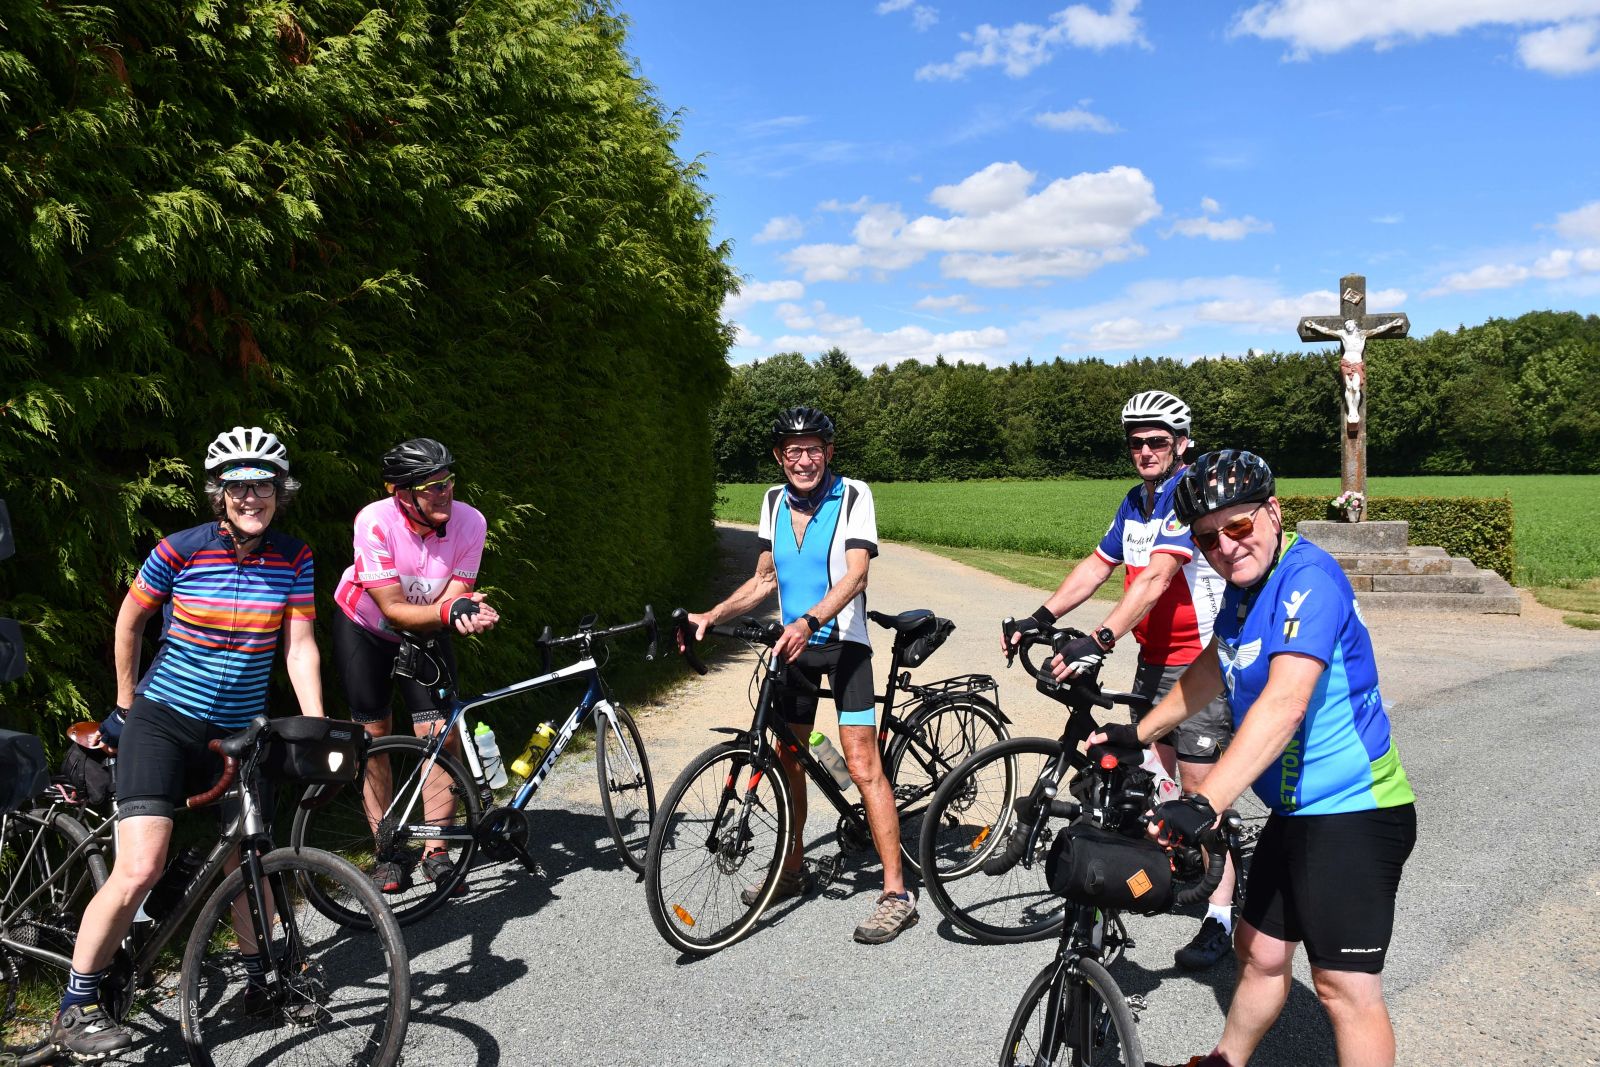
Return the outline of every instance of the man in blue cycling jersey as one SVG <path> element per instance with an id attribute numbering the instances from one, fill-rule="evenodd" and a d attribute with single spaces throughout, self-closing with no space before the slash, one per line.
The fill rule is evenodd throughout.
<path id="1" fill-rule="evenodd" d="M 872 837 L 884 870 L 884 887 L 871 916 L 854 931 L 858 943 L 887 943 L 918 920 L 914 894 L 903 884 L 898 816 L 879 753 L 865 599 L 869 562 L 878 552 L 874 505 L 869 487 L 832 471 L 834 429 L 832 419 L 811 407 L 794 407 L 781 413 L 772 428 L 773 451 L 786 480 L 764 496 L 759 532 L 762 548 L 754 576 L 709 612 L 687 616 L 700 639 L 708 626 L 749 613 L 776 590 L 785 630 L 772 650 L 816 684 L 825 673 L 838 710 L 841 743 L 851 777 L 860 791 Z M 793 829 L 774 900 L 802 895 L 808 886 L 802 860 L 808 779 L 793 755 L 780 748 L 779 756 L 789 781 L 794 813 Z M 802 737 L 812 729 L 818 699 L 790 691 L 783 698 L 783 716 Z M 746 904 L 752 903 L 758 890 L 746 890 Z"/>
<path id="2" fill-rule="evenodd" d="M 1272 810 L 1253 855 L 1236 943 L 1241 971 L 1221 1039 L 1210 1054 L 1192 1058 L 1190 1067 L 1243 1067 L 1281 1011 L 1291 985 L 1293 956 L 1304 942 L 1316 991 L 1332 1022 L 1341 1067 L 1393 1067 L 1395 1042 L 1380 983 L 1401 872 L 1416 839 L 1415 798 L 1397 754 L 1382 698 L 1371 639 L 1348 579 L 1326 551 L 1285 531 L 1271 472 L 1264 460 L 1248 452 L 1228 450 L 1204 455 L 1182 476 L 1176 496 L 1177 513 L 1228 586 L 1207 653 L 1185 672 L 1171 693 L 1136 725 L 1105 729 L 1112 741 L 1145 743 L 1166 734 L 1221 693 L 1226 696 L 1235 727 L 1235 737 L 1199 790 L 1159 807 L 1156 814 L 1170 837 L 1191 841 L 1248 787 Z"/>

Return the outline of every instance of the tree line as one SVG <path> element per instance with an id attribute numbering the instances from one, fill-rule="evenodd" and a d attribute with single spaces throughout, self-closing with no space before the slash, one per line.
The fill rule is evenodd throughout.
<path id="1" fill-rule="evenodd" d="M 1000 368 L 938 359 L 930 365 L 911 360 L 863 372 L 837 347 L 812 360 L 791 352 L 736 367 L 714 416 L 713 443 L 718 478 L 726 482 L 762 481 L 774 477 L 767 432 L 775 411 L 794 404 L 816 405 L 831 413 L 839 427 L 835 465 L 856 477 L 880 481 L 989 478 L 1120 477 L 1128 472 L 1119 412 L 1129 396 L 1146 389 L 1167 389 L 1192 406 L 1196 448 L 1243 447 L 1263 454 L 1283 476 L 1337 475 L 1342 421 L 1338 350 L 1334 348 L 1179 361 L 1168 359 L 1026 361 Z M 1600 316 L 1541 311 L 1421 338 L 1371 341 L 1367 347 L 1369 472 L 1381 475 L 1501 473 L 1600 473 Z"/>

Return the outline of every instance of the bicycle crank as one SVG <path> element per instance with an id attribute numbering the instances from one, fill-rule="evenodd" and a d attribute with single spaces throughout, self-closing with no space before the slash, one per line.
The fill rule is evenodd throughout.
<path id="1" fill-rule="evenodd" d="M 534 863 L 527 850 L 530 833 L 529 823 L 526 813 L 519 809 L 501 806 L 491 809 L 481 819 L 476 832 L 478 846 L 491 861 L 502 862 L 517 859 L 531 869 Z"/>
<path id="2" fill-rule="evenodd" d="M 868 830 L 864 805 L 858 803 L 851 808 L 852 815 L 841 816 L 836 827 L 840 846 L 843 852 L 853 854 L 862 853 L 873 849 L 873 843 Z"/>

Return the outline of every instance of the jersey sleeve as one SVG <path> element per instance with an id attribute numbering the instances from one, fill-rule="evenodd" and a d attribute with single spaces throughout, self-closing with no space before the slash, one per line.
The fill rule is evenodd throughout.
<path id="1" fill-rule="evenodd" d="M 879 552 L 874 500 L 870 490 L 864 483 L 849 482 L 846 487 L 845 498 L 845 549 L 866 549 L 870 557 L 876 557 Z"/>
<path id="2" fill-rule="evenodd" d="M 295 575 L 285 606 L 285 620 L 297 619 L 314 620 L 316 616 L 315 605 L 314 572 L 313 554 L 309 546 L 302 544 L 295 558 Z"/>
<path id="3" fill-rule="evenodd" d="M 1095 551 L 1105 561 L 1114 565 L 1124 563 L 1123 538 L 1123 526 L 1125 518 L 1124 507 L 1120 507 Z"/>
<path id="4" fill-rule="evenodd" d="M 354 535 L 354 577 L 356 582 L 366 590 L 399 584 L 398 570 L 387 532 L 382 522 L 369 512 L 364 512 L 358 517 Z"/>
<path id="5" fill-rule="evenodd" d="M 781 487 L 775 487 L 767 491 L 763 498 L 758 529 L 758 539 L 763 549 L 769 552 L 772 548 L 773 542 L 774 517 L 778 495 L 781 491 Z"/>
<path id="6" fill-rule="evenodd" d="M 177 574 L 182 570 L 185 561 L 173 546 L 170 539 L 163 538 L 149 555 L 137 574 L 129 592 L 140 605 L 148 610 L 153 610 L 170 598 Z"/>
<path id="7" fill-rule="evenodd" d="M 460 581 L 470 587 L 475 585 L 479 572 L 485 545 L 487 525 L 486 518 L 474 509 L 469 515 L 470 522 L 464 531 L 464 547 L 452 564 L 451 579 Z"/>
<path id="8" fill-rule="evenodd" d="M 1314 566 L 1304 566 L 1285 576 L 1279 584 L 1277 601 L 1272 607 L 1272 622 L 1264 640 L 1264 651 L 1269 657 L 1283 652 L 1294 652 L 1314 657 L 1326 665 L 1332 663 L 1336 644 L 1348 613 L 1352 610 L 1350 596 L 1326 571 Z"/>
<path id="9" fill-rule="evenodd" d="M 1175 512 L 1170 507 L 1159 528 L 1151 552 L 1165 552 L 1180 556 L 1186 562 L 1195 557 L 1196 549 L 1189 527 L 1181 522 Z"/>

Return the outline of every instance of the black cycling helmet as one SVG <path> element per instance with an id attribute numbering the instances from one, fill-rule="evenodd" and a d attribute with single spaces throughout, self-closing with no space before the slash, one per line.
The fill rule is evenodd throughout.
<path id="1" fill-rule="evenodd" d="M 1275 493 L 1275 481 L 1271 469 L 1263 459 L 1249 451 L 1228 449 L 1204 454 L 1184 471 L 1175 490 L 1174 504 L 1178 520 L 1191 527 L 1198 518 L 1240 503 L 1264 502 Z"/>
<path id="2" fill-rule="evenodd" d="M 828 416 L 817 409 L 805 406 L 795 406 L 782 411 L 772 425 L 771 442 L 775 448 L 785 439 L 791 437 L 818 436 L 825 444 L 833 442 L 835 431 L 834 423 Z"/>
<path id="3" fill-rule="evenodd" d="M 382 460 L 383 481 L 394 487 L 404 488 L 454 464 L 453 456 L 447 447 L 435 440 L 427 438 L 418 438 L 405 441 L 386 452 Z"/>

